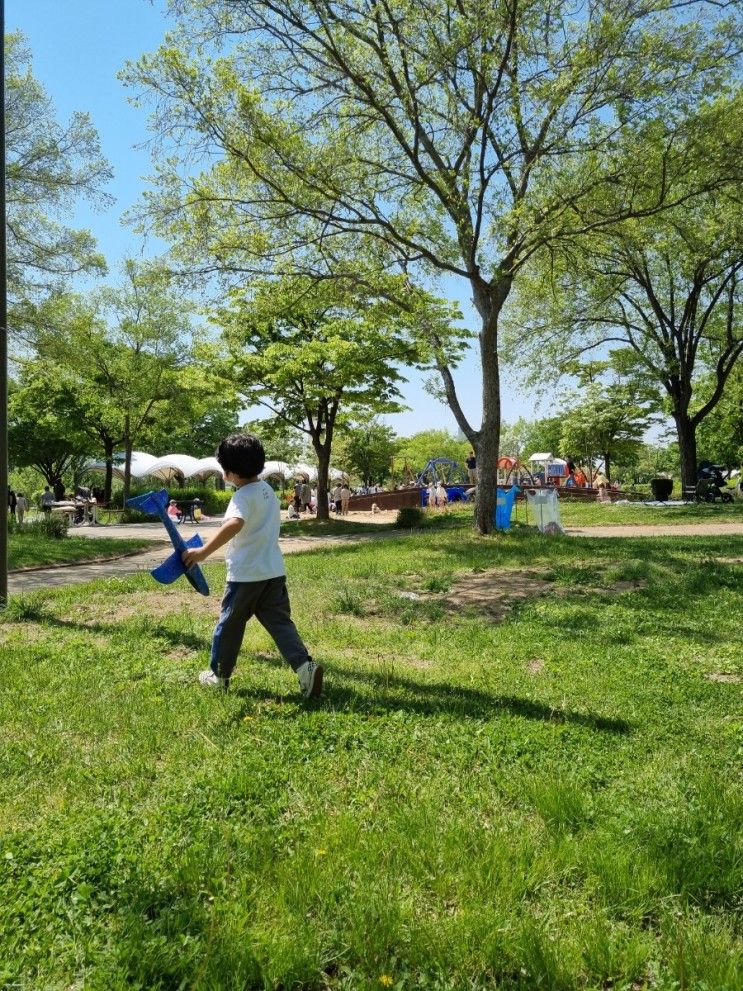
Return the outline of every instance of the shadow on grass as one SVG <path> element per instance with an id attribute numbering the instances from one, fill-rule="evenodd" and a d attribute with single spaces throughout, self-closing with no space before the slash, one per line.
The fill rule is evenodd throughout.
<path id="1" fill-rule="evenodd" d="M 590 712 L 583 713 L 560 709 L 526 698 L 493 694 L 462 686 L 443 683 L 423 683 L 395 675 L 335 670 L 328 674 L 322 699 L 305 703 L 315 708 L 326 708 L 357 713 L 409 712 L 421 716 L 446 715 L 464 719 L 489 720 L 498 715 L 507 714 L 527 719 L 564 724 L 580 725 L 596 731 L 624 735 L 632 732 L 632 725 L 627 720 L 603 716 Z M 238 687 L 230 689 L 234 696 L 255 702 L 290 702 L 289 698 L 260 688 Z M 254 659 L 271 666 L 284 667 L 283 662 L 267 655 L 259 655 Z M 354 690 L 353 683 L 369 686 L 369 691 Z M 239 722 L 247 712 L 241 710 L 233 719 Z M 291 696 L 292 705 L 297 699 Z"/>

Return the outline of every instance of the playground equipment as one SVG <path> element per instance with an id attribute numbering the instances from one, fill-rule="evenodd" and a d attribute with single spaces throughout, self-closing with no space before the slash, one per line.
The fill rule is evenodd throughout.
<path id="1" fill-rule="evenodd" d="M 468 484 L 466 470 L 455 460 L 441 457 L 430 460 L 416 478 L 415 485 L 420 486 L 427 486 L 431 480 L 435 483 L 441 481 L 444 485 L 459 483 Z"/>
<path id="2" fill-rule="evenodd" d="M 532 455 L 528 458 L 528 462 L 536 465 L 542 477 L 543 484 L 561 485 L 568 474 L 568 465 L 566 460 L 556 457 L 551 452 L 540 452 Z"/>
<path id="3" fill-rule="evenodd" d="M 498 485 L 508 486 L 509 483 L 518 485 L 523 488 L 527 486 L 535 487 L 536 481 L 530 469 L 525 465 L 523 465 L 517 457 L 506 455 L 501 455 L 496 462 L 498 478 Z"/>

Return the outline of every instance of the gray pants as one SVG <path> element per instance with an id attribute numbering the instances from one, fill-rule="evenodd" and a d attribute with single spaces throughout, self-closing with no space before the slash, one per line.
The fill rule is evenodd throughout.
<path id="1" fill-rule="evenodd" d="M 236 664 L 247 623 L 253 614 L 272 637 L 282 656 L 295 672 L 309 659 L 308 652 L 291 618 L 285 575 L 261 581 L 253 582 L 227 582 L 221 608 L 221 614 L 214 633 L 211 654 L 211 668 L 219 677 L 229 678 Z"/>

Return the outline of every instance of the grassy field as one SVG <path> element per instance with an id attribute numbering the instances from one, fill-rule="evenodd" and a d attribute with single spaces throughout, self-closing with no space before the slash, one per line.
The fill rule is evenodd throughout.
<path id="1" fill-rule="evenodd" d="M 618 504 L 602 504 L 595 501 L 585 503 L 564 498 L 560 502 L 560 511 L 563 524 L 567 526 L 615 525 L 626 524 L 678 524 L 743 522 L 743 503 L 721 504 L 690 503 L 678 506 L 647 506 L 642 503 Z M 517 518 L 524 521 L 524 505 L 519 504 Z M 534 521 L 530 515 L 529 522 Z"/>
<path id="2" fill-rule="evenodd" d="M 602 504 L 565 498 L 559 501 L 561 521 L 566 527 L 580 527 L 640 524 L 655 525 L 709 523 L 743 523 L 743 502 L 729 505 L 689 504 L 681 506 L 653 507 L 642 503 L 622 504 Z M 467 526 L 472 522 L 473 508 L 453 504 L 443 513 L 426 514 L 425 527 Z M 520 501 L 516 504 L 512 522 L 534 526 L 534 517 L 525 502 Z"/>
<path id="3" fill-rule="evenodd" d="M 741 641 L 743 537 L 627 540 L 544 538 L 523 532 L 479 540 L 462 528 L 287 557 L 295 618 L 315 657 L 327 666 L 327 695 L 317 703 L 301 703 L 294 679 L 259 626 L 249 627 L 234 687 L 226 696 L 199 689 L 194 677 L 205 666 L 217 604 L 179 586 L 157 589 L 146 575 L 12 600 L 0 632 L 2 746 L 0 758 L 0 987 L 36 991 L 67 989 L 355 989 L 589 989 L 735 991 L 743 986 L 743 843 Z M 222 566 L 205 568 L 214 588 L 224 579 Z"/>
<path id="4" fill-rule="evenodd" d="M 570 527 L 644 524 L 743 523 L 743 503 L 725 504 L 691 504 L 661 507 L 646 506 L 641 502 L 626 504 L 601 504 L 595 501 L 582 501 L 566 498 L 560 500 L 560 513 L 563 524 Z M 396 513 L 389 512 L 384 514 L 381 522 L 351 516 L 344 518 L 333 517 L 328 521 L 318 521 L 311 517 L 296 521 L 282 522 L 282 535 L 344 535 L 393 528 Z M 424 513 L 423 528 L 446 528 L 450 526 L 467 526 L 472 522 L 473 507 L 453 504 L 445 512 Z M 512 519 L 518 523 L 533 525 L 534 519 L 524 502 L 518 502 Z"/>
<path id="5" fill-rule="evenodd" d="M 15 530 L 9 537 L 8 569 L 12 571 L 23 568 L 51 565 L 111 557 L 150 547 L 154 542 L 145 539 L 115 538 L 107 538 L 93 539 L 72 535 L 62 539 L 44 537 L 36 533 L 26 533 Z"/>

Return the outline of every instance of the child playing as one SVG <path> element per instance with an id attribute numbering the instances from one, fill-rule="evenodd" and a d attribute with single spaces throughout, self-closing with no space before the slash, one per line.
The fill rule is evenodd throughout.
<path id="1" fill-rule="evenodd" d="M 220 617 L 213 636 L 210 668 L 200 674 L 199 679 L 203 686 L 228 688 L 230 677 L 235 666 L 248 620 L 254 615 L 273 638 L 281 654 L 298 676 L 301 691 L 306 698 L 318 697 L 322 691 L 323 668 L 312 660 L 291 618 L 283 558 L 278 543 L 280 524 L 279 502 L 270 486 L 258 477 L 265 465 L 265 453 L 259 438 L 246 434 L 232 434 L 221 442 L 217 454 L 225 479 L 236 486 L 221 526 L 202 547 L 186 550 L 181 558 L 187 567 L 202 561 L 227 542 L 227 579 Z"/>
<path id="2" fill-rule="evenodd" d="M 167 515 L 178 523 L 180 523 L 183 515 L 175 500 L 171 499 L 169 502 L 167 509 Z"/>

